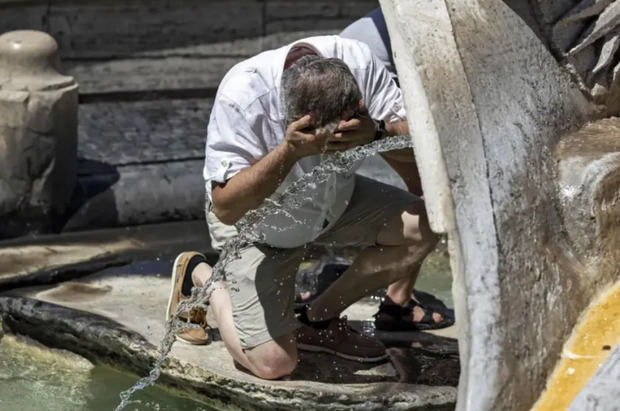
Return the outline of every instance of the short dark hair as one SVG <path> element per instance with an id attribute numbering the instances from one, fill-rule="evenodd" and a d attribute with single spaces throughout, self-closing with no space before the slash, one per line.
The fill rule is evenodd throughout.
<path id="1" fill-rule="evenodd" d="M 299 59 L 289 68 L 284 71 L 282 78 L 282 90 L 281 94 L 282 102 L 285 108 L 285 115 L 287 125 L 310 113 L 313 117 L 314 125 L 319 128 L 340 120 L 341 115 L 345 112 L 351 110 L 356 111 L 362 98 L 360 89 L 355 78 L 348 67 L 342 60 L 335 58 L 325 58 L 314 55 L 308 55 Z"/>

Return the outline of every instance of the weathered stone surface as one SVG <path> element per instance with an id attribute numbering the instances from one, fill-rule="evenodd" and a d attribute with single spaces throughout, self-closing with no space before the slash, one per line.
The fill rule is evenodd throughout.
<path id="1" fill-rule="evenodd" d="M 454 387 L 421 385 L 451 381 L 458 370 L 448 365 L 456 361 L 424 349 L 429 341 L 421 341 L 417 350 L 404 348 L 396 355 L 400 367 L 413 367 L 406 360 L 413 352 L 418 354 L 411 360 L 429 372 L 414 376 L 418 384 L 398 382 L 399 377 L 390 363 L 376 364 L 362 364 L 322 354 L 303 353 L 298 370 L 289 379 L 281 381 L 263 381 L 236 369 L 222 342 L 216 332 L 212 332 L 213 343 L 202 347 L 176 344 L 164 367 L 162 381 L 209 399 L 219 406 L 226 404 L 226 409 L 289 409 L 334 410 L 358 409 L 371 410 L 393 409 L 398 410 L 453 410 L 456 391 Z M 155 348 L 163 334 L 163 319 L 168 291 L 170 263 L 151 266 L 147 273 L 140 274 L 124 269 L 114 269 L 87 277 L 79 281 L 67 282 L 45 289 L 37 288 L 12 291 L 41 301 L 18 297 L 0 297 L 0 313 L 8 330 L 30 336 L 49 346 L 68 349 L 93 360 L 111 362 L 142 374 L 146 373 L 155 357 Z M 442 341 L 437 337 L 427 336 L 435 342 Z M 209 324 L 216 325 L 211 318 Z"/>
<path id="2" fill-rule="evenodd" d="M 595 114 L 593 105 L 587 101 L 525 21 L 504 3 L 488 1 L 381 1 L 387 21 L 413 138 L 432 228 L 449 234 L 462 371 L 459 387 L 458 410 L 529 409 L 537 398 L 558 357 L 563 342 L 592 296 L 612 279 L 619 278 L 617 255 L 602 259 L 586 273 L 579 270 L 580 243 L 574 243 L 566 236 L 565 223 L 556 181 L 554 150 L 563 132 L 579 127 Z M 608 238 L 616 238 L 618 187 L 614 172 L 608 170 L 603 181 L 581 181 L 588 187 L 584 192 L 607 194 L 591 198 L 605 216 L 597 226 L 613 231 Z M 606 141 L 617 139 L 617 133 L 607 130 Z M 601 236 L 590 228 L 588 235 Z M 580 281 L 584 276 L 592 278 L 589 282 Z"/>
<path id="3" fill-rule="evenodd" d="M 575 399 L 570 406 L 569 411 L 616 411 L 620 410 L 620 344 L 605 362 L 586 386 Z"/>
<path id="4" fill-rule="evenodd" d="M 573 251 L 578 262 L 585 267 L 591 267 L 578 279 L 584 283 L 583 288 L 590 288 L 589 282 L 610 283 L 616 278 L 618 268 L 612 265 L 601 265 L 601 261 L 616 262 L 620 256 L 620 180 L 620 118 L 609 118 L 590 123 L 578 130 L 563 137 L 555 150 L 559 190 L 558 194 L 567 236 L 574 247 Z M 587 275 L 587 271 L 597 271 Z"/>
<path id="5" fill-rule="evenodd" d="M 63 214 L 67 208 L 76 181 L 77 115 L 77 86 L 72 78 L 60 75 L 56 43 L 50 36 L 44 33 L 31 31 L 16 31 L 0 35 L 0 238 L 31 231 L 49 229 L 53 222 L 52 217 Z"/>
<path id="6" fill-rule="evenodd" d="M 521 6 L 514 9 L 524 18 L 528 9 L 534 12 L 528 15 L 534 16 L 536 29 L 555 56 L 573 75 L 575 80 L 586 95 L 599 105 L 610 115 L 618 115 L 620 111 L 620 84 L 616 76 L 618 56 L 617 45 L 617 36 L 620 29 L 620 4 L 610 0 L 537 0 L 532 2 L 521 0 L 510 0 L 509 3 Z"/>
<path id="7" fill-rule="evenodd" d="M 65 230 L 158 222 L 170 219 L 201 219 L 204 213 L 204 184 L 202 180 L 202 170 L 207 123 L 213 98 L 188 98 L 145 101 L 105 102 L 81 104 L 79 111 L 79 136 L 78 155 L 80 159 L 78 173 L 81 196 L 74 205 L 79 208 L 66 225 Z M 404 181 L 378 156 L 365 161 L 358 173 L 406 189 Z M 153 201 L 144 201 L 150 197 Z"/>

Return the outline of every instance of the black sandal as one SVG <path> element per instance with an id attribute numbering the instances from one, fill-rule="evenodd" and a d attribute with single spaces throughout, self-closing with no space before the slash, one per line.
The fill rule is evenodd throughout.
<path id="1" fill-rule="evenodd" d="M 395 304 L 387 295 L 381 304 L 378 312 L 374 315 L 375 319 L 375 326 L 377 330 L 386 331 L 420 331 L 445 328 L 454 324 L 454 311 L 450 309 L 441 306 L 429 307 L 423 305 L 413 299 L 411 299 L 405 307 Z M 413 311 L 416 306 L 420 307 L 424 312 L 423 318 L 417 322 L 413 321 Z M 441 322 L 435 322 L 433 318 L 433 313 L 438 313 L 443 316 Z"/>

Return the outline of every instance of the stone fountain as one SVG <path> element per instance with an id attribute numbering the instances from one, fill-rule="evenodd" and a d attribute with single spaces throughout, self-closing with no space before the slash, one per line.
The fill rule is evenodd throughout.
<path id="1" fill-rule="evenodd" d="M 404 95 L 432 228 L 449 236 L 462 370 L 458 395 L 457 410 L 527 410 L 534 404 L 559 357 L 562 346 L 578 318 L 592 298 L 620 277 L 619 243 L 620 233 L 620 119 L 606 117 L 618 114 L 619 85 L 618 38 L 620 15 L 617 2 L 603 1 L 466 1 L 381 0 L 389 30 L 395 60 Z M 613 400 L 612 392 L 600 393 L 602 405 Z"/>

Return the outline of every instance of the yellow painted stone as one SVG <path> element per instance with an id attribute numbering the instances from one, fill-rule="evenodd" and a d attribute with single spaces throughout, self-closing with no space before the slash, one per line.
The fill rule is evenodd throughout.
<path id="1" fill-rule="evenodd" d="M 620 283 L 618 283 L 591 304 L 577 324 L 571 336 L 564 346 L 561 358 L 556 368 L 547 382 L 547 387 L 533 408 L 532 411 L 557 411 L 566 410 L 580 391 L 584 388 L 588 381 L 605 361 L 615 347 L 620 341 Z"/>

